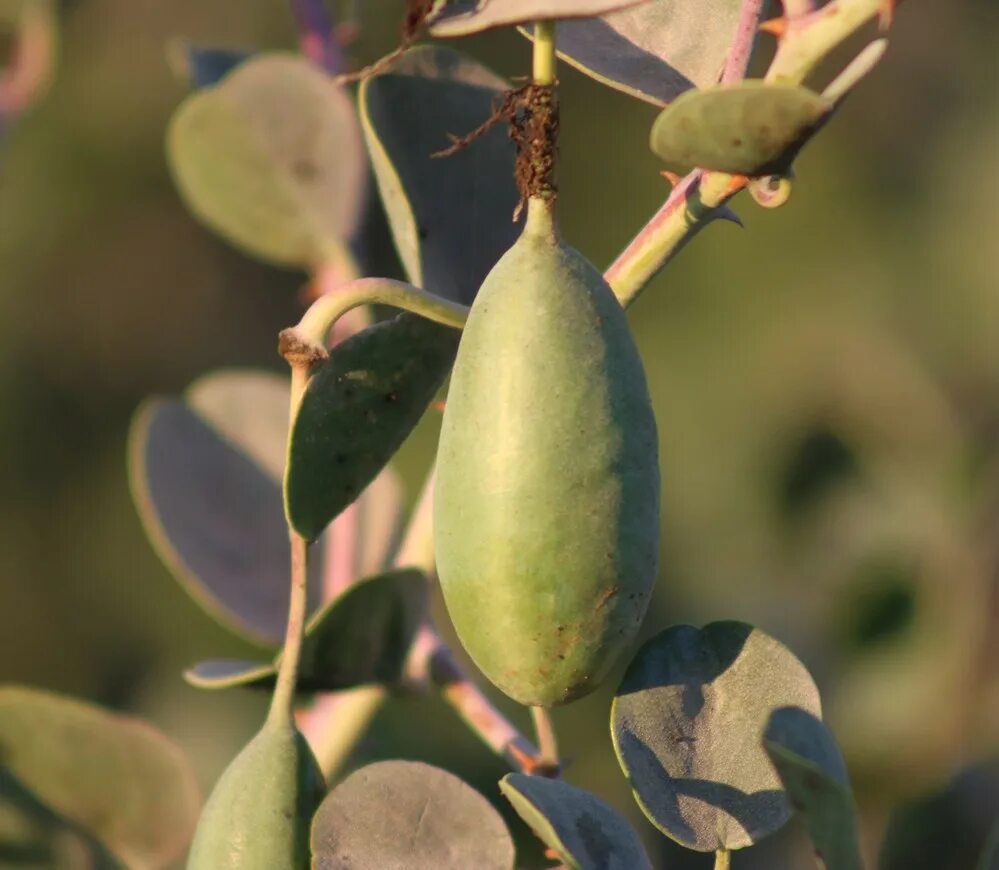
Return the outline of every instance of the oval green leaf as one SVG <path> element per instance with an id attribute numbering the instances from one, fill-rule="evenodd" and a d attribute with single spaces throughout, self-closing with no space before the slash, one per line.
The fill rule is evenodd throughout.
<path id="1" fill-rule="evenodd" d="M 833 106 L 823 97 L 803 87 L 752 81 L 716 86 L 685 93 L 663 111 L 654 123 L 650 138 L 651 150 L 665 162 L 667 169 L 682 174 L 696 167 L 752 177 L 772 175 L 785 176 L 801 148 L 827 117 Z"/>
<path id="2" fill-rule="evenodd" d="M 503 819 L 487 800 L 457 777 L 444 770 L 415 761 L 385 761 L 366 766 L 351 775 L 332 791 L 317 811 L 312 828 L 314 870 L 331 870 L 348 867 L 406 870 L 419 866 L 439 870 L 512 870 L 514 862 L 514 846 Z"/>
<path id="3" fill-rule="evenodd" d="M 128 867 L 162 866 L 179 857 L 192 835 L 200 808 L 200 796 L 193 770 L 179 748 L 152 727 L 136 719 L 107 712 L 94 706 L 43 691 L 17 686 L 0 687 L 0 757 L 4 766 L 35 798 L 63 818 L 90 834 Z"/>
<path id="4" fill-rule="evenodd" d="M 204 89 L 187 97 L 170 122 L 167 142 L 169 163 L 179 189 L 190 209 L 201 221 L 252 256 L 280 265 L 308 268 L 349 258 L 346 246 L 357 228 L 362 214 L 366 181 L 365 162 L 356 113 L 348 94 L 306 58 L 271 53 L 243 62 L 216 87 Z"/>
<path id="5" fill-rule="evenodd" d="M 351 504 L 393 456 L 424 413 L 453 363 L 460 332 L 405 312 L 390 320 L 375 324 L 334 347 L 327 360 L 316 367 L 306 387 L 292 428 L 285 481 L 285 504 L 289 524 L 307 540 L 314 540 L 341 511 Z"/>
<path id="6" fill-rule="evenodd" d="M 500 789 L 520 816 L 570 870 L 651 870 L 652 865 L 635 831 L 618 811 L 595 796 L 559 780 L 514 773 L 506 775 L 500 782 Z"/>
<path id="7" fill-rule="evenodd" d="M 859 853 L 855 807 L 844 761 L 833 737 L 822 721 L 808 712 L 796 707 L 783 707 L 772 712 L 764 734 L 763 745 L 781 780 L 793 806 L 804 817 L 811 839 L 827 870 L 864 870 Z"/>
<path id="8" fill-rule="evenodd" d="M 314 615 L 307 625 L 302 647 L 297 687 L 300 692 L 335 691 L 368 684 L 398 685 L 403 678 L 405 665 L 426 607 L 427 580 L 420 571 L 408 569 L 389 572 L 356 583 Z M 280 657 L 271 665 L 243 660 L 219 659 L 202 662 L 185 672 L 185 679 L 193 685 L 207 689 L 224 689 L 236 687 L 271 688 L 275 681 Z"/>
<path id="9" fill-rule="evenodd" d="M 715 622 L 701 629 L 683 625 L 669 628 L 646 643 L 631 661 L 613 702 L 611 717 L 613 745 L 641 808 L 657 828 L 686 847 L 701 851 L 744 848 L 780 828 L 790 818 L 791 810 L 779 779 L 760 743 L 770 712 L 781 706 L 798 706 L 820 716 L 819 694 L 807 670 L 789 650 L 766 633 L 740 622 Z"/>
<path id="10" fill-rule="evenodd" d="M 642 100 L 663 107 L 691 88 L 711 86 L 717 82 L 734 39 L 742 5 L 740 0 L 652 0 L 641 5 L 597 18 L 560 22 L 556 28 L 556 44 L 560 58 L 595 80 Z"/>
<path id="11" fill-rule="evenodd" d="M 645 0 L 505 0 L 501 3 L 490 0 L 449 0 L 430 16 L 430 34 L 436 37 L 457 37 L 469 35 L 493 28 L 537 21 L 590 17 L 648 2 Z"/>
<path id="12" fill-rule="evenodd" d="M 187 391 L 184 401 L 157 399 L 146 402 L 135 417 L 130 435 L 129 472 L 134 497 L 142 522 L 158 554 L 197 602 L 224 626 L 262 645 L 276 647 L 283 641 L 288 607 L 288 575 L 290 554 L 280 486 L 285 462 L 289 395 L 287 379 L 270 373 L 226 369 L 198 379 Z M 355 576 L 380 570 L 388 559 L 401 509 L 400 488 L 393 472 L 387 467 L 357 502 L 355 561 Z M 344 569 L 335 558 L 332 541 L 326 539 L 314 553 L 311 588 L 313 611 L 322 597 L 322 574 Z"/>
<path id="13" fill-rule="evenodd" d="M 397 251 L 411 283 L 462 304 L 470 304 L 488 271 L 518 237 L 511 217 L 519 199 L 513 180 L 514 148 L 501 124 L 453 156 L 435 159 L 431 155 L 449 146 L 449 136 L 463 136 L 480 126 L 493 113 L 494 103 L 510 85 L 475 61 L 453 50 L 436 46 L 413 48 L 386 74 L 363 81 L 359 93 L 361 121 L 368 150 Z"/>

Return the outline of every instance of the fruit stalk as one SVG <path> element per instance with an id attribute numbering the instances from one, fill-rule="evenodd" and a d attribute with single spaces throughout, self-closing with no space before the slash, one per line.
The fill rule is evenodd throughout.
<path id="1" fill-rule="evenodd" d="M 307 610 L 307 586 L 308 544 L 304 538 L 289 527 L 291 553 L 290 572 L 290 600 L 286 636 L 268 718 L 269 723 L 293 722 L 294 697 Z M 310 362 L 299 360 L 292 362 L 292 377 L 289 422 L 289 430 L 293 423 L 309 376 Z"/>
<path id="2" fill-rule="evenodd" d="M 539 753 L 538 760 L 541 766 L 554 771 L 559 771 L 560 761 L 556 733 L 550 711 L 546 707 L 536 706 L 531 706 L 531 712 L 539 747 Z"/>
<path id="3" fill-rule="evenodd" d="M 555 22 L 546 21 L 535 24 L 534 38 L 532 80 L 535 85 L 544 86 L 554 86 L 556 79 Z"/>

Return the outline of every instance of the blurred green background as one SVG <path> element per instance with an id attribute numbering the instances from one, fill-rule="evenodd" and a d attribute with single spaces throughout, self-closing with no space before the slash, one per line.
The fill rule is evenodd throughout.
<path id="1" fill-rule="evenodd" d="M 673 623 L 733 618 L 754 622 L 790 645 L 821 682 L 828 720 L 844 748 L 862 811 L 866 846 L 873 861 L 896 804 L 923 800 L 919 823 L 892 827 L 902 867 L 966 868 L 999 809 L 999 137 L 999 5 L 993 0 L 903 4 L 886 60 L 800 158 L 795 194 L 785 208 L 766 213 L 744 197 L 734 203 L 746 226 L 713 224 L 649 288 L 630 314 L 646 364 L 660 428 L 664 502 L 662 573 L 645 636 Z M 296 42 L 291 19 L 281 0 L 77 0 L 65 3 L 59 75 L 47 97 L 21 119 L 0 148 L 0 679 L 62 690 L 149 717 L 181 743 L 194 759 L 206 788 L 259 723 L 265 700 L 254 695 L 201 693 L 181 682 L 180 669 L 201 658 L 254 652 L 213 623 L 169 576 L 146 542 L 128 493 L 123 452 L 129 419 L 139 400 L 153 393 L 177 394 L 196 376 L 219 366 L 251 365 L 281 372 L 275 333 L 298 319 L 304 276 L 256 265 L 194 223 L 180 203 L 166 171 L 162 141 L 167 118 L 186 90 L 166 66 L 164 45 L 177 36 L 205 45 L 288 48 Z M 669 193 L 645 142 L 655 110 L 563 69 L 561 203 L 565 236 L 599 265 L 608 264 Z M 463 775 L 493 799 L 503 769 L 438 700 L 393 701 L 357 758 L 424 758 Z M 664 867 L 710 867 L 708 856 L 684 858 L 640 817 L 614 760 L 606 724 L 614 680 L 591 697 L 555 713 L 573 783 L 596 791 L 631 816 Z M 794 824 L 770 842 L 734 856 L 734 868 L 812 866 L 808 846 Z M 395 44 L 399 3 L 367 0 L 357 58 L 369 61 Z M 470 39 L 464 47 L 507 76 L 527 71 L 528 45 L 511 33 Z M 433 453 L 436 419 L 427 419 L 404 447 L 398 461 L 413 497 Z M 541 860 L 519 822 L 512 823 L 525 844 L 523 865 Z M 908 843 L 914 832 L 932 833 L 938 850 Z M 383 245 L 381 273 L 397 275 L 400 267 Z M 497 696 L 497 702 L 527 728 L 527 717 Z"/>

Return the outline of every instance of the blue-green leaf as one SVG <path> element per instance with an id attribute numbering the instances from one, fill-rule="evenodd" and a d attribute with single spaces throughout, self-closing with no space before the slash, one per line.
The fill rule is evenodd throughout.
<path id="1" fill-rule="evenodd" d="M 778 830 L 791 816 L 791 809 L 778 777 L 762 748 L 761 737 L 772 710 L 793 704 L 819 716 L 820 704 L 817 690 L 807 670 L 789 650 L 766 633 L 740 622 L 715 622 L 700 629 L 683 625 L 671 627 L 644 644 L 628 667 L 612 706 L 612 735 L 619 762 L 628 777 L 639 805 L 656 828 L 689 848 L 702 851 L 743 848 Z"/>
<path id="2" fill-rule="evenodd" d="M 635 831 L 619 812 L 594 795 L 559 780 L 515 773 L 506 775 L 500 782 L 500 788 L 520 816 L 549 848 L 572 870 L 651 870 L 652 865 Z"/>
<path id="3" fill-rule="evenodd" d="M 130 436 L 129 473 L 138 513 L 158 554 L 196 601 L 225 626 L 265 646 L 276 647 L 283 641 L 288 609 L 290 551 L 280 485 L 285 463 L 289 395 L 287 378 L 264 372 L 232 370 L 213 373 L 193 383 L 182 400 L 154 399 L 144 404 L 134 419 Z M 387 562 L 401 511 L 401 492 L 392 470 L 386 468 L 358 500 L 351 578 L 336 578 L 332 585 L 381 570 Z M 323 596 L 325 562 L 335 562 L 332 541 L 324 540 L 314 547 L 310 573 L 310 610 L 317 608 Z"/>
<path id="4" fill-rule="evenodd" d="M 431 155 L 450 146 L 449 136 L 463 136 L 477 128 L 491 116 L 508 83 L 475 61 L 453 50 L 435 46 L 411 49 L 388 73 L 364 81 L 359 90 L 359 102 L 364 136 L 398 253 L 411 283 L 452 300 L 469 305 L 488 271 L 517 238 L 517 228 L 511 220 L 518 198 L 513 178 L 515 149 L 501 124 L 451 157 L 436 159 Z"/>
<path id="5" fill-rule="evenodd" d="M 832 735 L 822 721 L 806 711 L 796 707 L 783 707 L 772 712 L 764 734 L 763 745 L 774 766 L 795 809 L 803 815 L 813 843 L 828 870 L 864 870 L 859 851 L 855 807 L 844 761 Z"/>
<path id="6" fill-rule="evenodd" d="M 411 870 L 417 868 L 445 870 L 513 870 L 514 847 L 504 821 L 486 799 L 462 781 L 444 770 L 414 761 L 382 761 L 359 769 L 334 789 L 319 808 L 313 822 L 311 842 L 315 870 L 332 870 L 342 868 L 370 868 L 380 870 Z"/>
<path id="7" fill-rule="evenodd" d="M 639 99 L 662 106 L 668 104 L 686 90 L 713 85 L 718 81 L 735 36 L 742 5 L 741 0 L 653 0 L 638 6 L 596 18 L 560 22 L 556 28 L 558 55 L 588 76 Z"/>
<path id="8" fill-rule="evenodd" d="M 404 667 L 425 610 L 427 580 L 421 572 L 414 570 L 398 570 L 368 578 L 353 585 L 312 617 L 306 627 L 297 686 L 300 691 L 335 691 L 367 684 L 399 685 L 404 675 Z M 185 673 L 185 677 L 191 684 L 208 689 L 243 687 L 270 688 L 275 683 L 280 655 L 273 664 L 224 659 L 203 661 Z"/>

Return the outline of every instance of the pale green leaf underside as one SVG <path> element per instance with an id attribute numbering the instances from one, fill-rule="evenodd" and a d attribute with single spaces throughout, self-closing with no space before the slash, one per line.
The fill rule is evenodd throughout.
<path id="1" fill-rule="evenodd" d="M 135 502 L 145 529 L 158 554 L 198 604 L 225 626 L 264 646 L 276 647 L 283 641 L 288 607 L 288 571 L 290 553 L 280 485 L 285 462 L 289 394 L 287 377 L 250 370 L 224 370 L 201 377 L 186 391 L 185 400 L 155 399 L 144 403 L 134 418 L 130 435 L 129 474 Z M 325 538 L 314 550 L 311 571 L 311 609 L 318 607 L 326 574 L 347 568 L 357 577 L 379 572 L 388 560 L 401 513 L 401 488 L 393 471 L 386 467 L 357 500 L 353 565 L 343 566 L 335 555 L 333 538 Z"/>
<path id="2" fill-rule="evenodd" d="M 411 870 L 418 867 L 439 870 L 513 870 L 515 848 L 501 816 L 480 794 L 452 774 L 424 763 L 408 761 L 385 761 L 363 767 L 338 785 L 321 805 L 314 818 L 311 838 L 315 870 L 339 870 L 343 868 L 377 868 L 381 870 Z"/>
<path id="3" fill-rule="evenodd" d="M 742 5 L 740 0 L 653 0 L 647 3 L 600 17 L 560 22 L 556 28 L 558 55 L 590 77 L 632 96 L 663 107 L 689 89 L 713 85 L 718 81 L 734 38 Z"/>
<path id="4" fill-rule="evenodd" d="M 451 0 L 430 16 L 430 33 L 436 37 L 454 37 L 465 36 L 498 27 L 522 24 L 528 22 L 594 16 L 643 3 L 648 0 Z"/>
<path id="5" fill-rule="evenodd" d="M 640 807 L 661 831 L 687 847 L 702 851 L 743 848 L 780 828 L 790 818 L 791 809 L 779 779 L 761 745 L 762 733 L 772 710 L 792 704 L 820 716 L 819 694 L 807 670 L 787 648 L 761 631 L 741 622 L 716 622 L 702 628 L 678 625 L 657 635 L 639 650 L 626 672 L 612 706 L 612 736 L 620 764 L 629 779 Z"/>
<path id="6" fill-rule="evenodd" d="M 217 86 L 191 94 L 171 119 L 167 140 L 169 163 L 184 200 L 199 219 L 251 255 L 276 264 L 310 268 L 347 257 L 346 247 L 360 220 L 365 188 L 365 162 L 355 110 L 348 95 L 308 60 L 292 55 L 270 54 L 243 62 Z"/>

